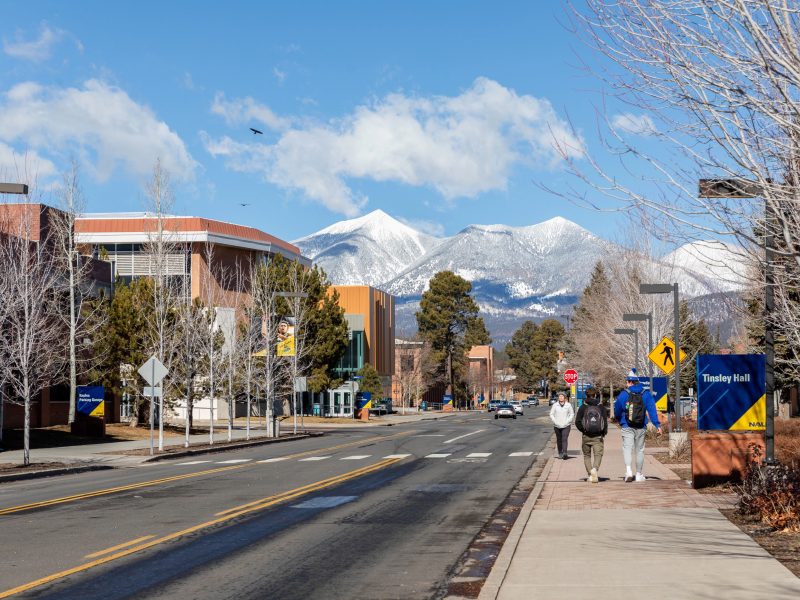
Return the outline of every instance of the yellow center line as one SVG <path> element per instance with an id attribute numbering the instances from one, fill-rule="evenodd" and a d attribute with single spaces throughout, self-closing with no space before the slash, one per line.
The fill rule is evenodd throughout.
<path id="1" fill-rule="evenodd" d="M 250 513 L 270 507 L 276 504 L 290 500 L 387 467 L 399 462 L 404 459 L 386 459 L 377 463 L 331 478 L 261 499 L 244 508 L 237 507 L 234 512 L 224 511 L 228 514 L 155 539 L 150 540 L 96 560 L 62 571 L 44 577 L 2 592 L 0 592 L 0 600 L 51 582 L 133 554 L 181 537 L 225 522 Z M 109 552 L 115 548 L 108 548 Z"/>
<path id="2" fill-rule="evenodd" d="M 42 501 L 0 509 L 0 516 L 34 509 L 126 491 L 143 488 L 176 481 L 256 466 L 257 462 L 209 469 L 197 472 L 173 476 L 126 485 L 98 490 Z M 281 457 L 287 460 L 316 454 L 329 452 L 349 447 L 362 445 L 371 442 L 389 440 L 413 434 L 414 430 L 408 431 L 388 436 L 377 436 L 324 448 L 297 453 Z"/>
<path id="3" fill-rule="evenodd" d="M 90 554 L 86 554 L 84 558 L 95 558 L 126 547 L 131 546 L 135 544 L 155 537 L 154 535 L 146 535 L 127 542 L 122 543 Z"/>

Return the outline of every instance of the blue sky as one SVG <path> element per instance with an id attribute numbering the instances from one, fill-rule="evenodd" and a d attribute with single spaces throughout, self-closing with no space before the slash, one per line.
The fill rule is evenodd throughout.
<path id="1" fill-rule="evenodd" d="M 471 223 L 533 224 L 560 214 L 607 238 L 622 226 L 623 215 L 591 212 L 544 192 L 538 185 L 559 189 L 579 185 L 552 146 L 555 138 L 578 163 L 587 151 L 605 161 L 596 133 L 598 118 L 618 121 L 631 108 L 603 102 L 599 83 L 578 66 L 581 60 L 593 65 L 596 57 L 569 32 L 562 2 L 198 2 L 3 1 L 0 31 L 0 180 L 36 171 L 42 188 L 51 191 L 73 156 L 79 161 L 88 211 L 144 210 L 144 185 L 158 156 L 171 174 L 175 196 L 174 213 L 197 215 L 256 226 L 285 239 L 295 239 L 341 219 L 380 209 L 432 233 L 449 236 Z M 640 128 L 648 117 L 633 113 L 630 129 Z"/>

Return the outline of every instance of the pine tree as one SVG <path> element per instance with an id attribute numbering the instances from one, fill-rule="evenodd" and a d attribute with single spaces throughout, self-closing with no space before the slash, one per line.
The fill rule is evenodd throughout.
<path id="1" fill-rule="evenodd" d="M 538 326 L 532 321 L 525 321 L 513 335 L 510 343 L 506 345 L 505 351 L 508 356 L 510 364 L 516 375 L 516 381 L 523 391 L 532 392 L 539 384 L 532 358 L 538 330 Z"/>
<path id="2" fill-rule="evenodd" d="M 536 381 L 546 379 L 550 387 L 556 387 L 560 382 L 557 369 L 558 352 L 562 346 L 565 333 L 564 328 L 560 322 L 554 319 L 545 319 L 539 326 L 533 338 L 531 361 L 532 372 Z"/>
<path id="3" fill-rule="evenodd" d="M 451 392 L 455 395 L 458 391 L 456 385 L 457 375 L 463 375 L 464 371 L 463 363 L 467 348 L 466 333 L 471 330 L 470 341 L 489 338 L 484 325 L 478 314 L 479 308 L 470 294 L 472 286 L 469 282 L 450 271 L 440 271 L 430 281 L 428 290 L 423 293 L 420 303 L 420 309 L 416 314 L 419 333 L 431 346 L 432 363 L 438 366 L 436 374 L 445 375 L 449 383 Z M 486 335 L 481 334 L 481 324 Z M 466 400 L 466 397 L 459 397 L 459 401 Z"/>
<path id="4" fill-rule="evenodd" d="M 696 387 L 696 358 L 698 354 L 713 354 L 719 351 L 719 345 L 705 323 L 704 319 L 696 320 L 691 311 L 688 302 L 684 300 L 680 302 L 679 309 L 681 334 L 680 345 L 688 357 L 681 364 L 681 389 L 686 390 Z"/>
<path id="5" fill-rule="evenodd" d="M 381 399 L 383 395 L 383 388 L 380 377 L 376 369 L 371 364 L 367 363 L 358 371 L 358 375 L 362 378 L 358 381 L 359 390 L 362 394 L 366 392 L 371 394 L 373 399 L 376 400 Z"/>

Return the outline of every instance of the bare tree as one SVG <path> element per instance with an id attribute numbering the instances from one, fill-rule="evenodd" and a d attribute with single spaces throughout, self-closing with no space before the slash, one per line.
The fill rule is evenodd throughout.
<path id="1" fill-rule="evenodd" d="M 772 250 L 777 258 L 772 266 L 781 272 L 775 283 L 776 296 L 789 301 L 778 302 L 772 319 L 777 335 L 792 338 L 800 318 L 800 303 L 793 300 L 800 285 L 800 81 L 800 6 L 786 0 L 590 0 L 572 10 L 573 20 L 592 48 L 605 55 L 612 65 L 599 73 L 614 96 L 636 111 L 605 119 L 605 147 L 630 171 L 649 181 L 646 189 L 626 186 L 603 167 L 604 159 L 589 155 L 585 161 L 575 161 L 564 153 L 577 177 L 615 202 L 617 209 L 641 215 L 656 235 L 668 240 L 727 239 L 738 241 L 739 262 L 755 264 L 750 283 L 756 290 L 764 285 L 764 233 L 775 235 Z M 734 195 L 760 198 L 701 198 L 697 192 L 700 178 L 738 179 Z M 596 207 L 579 189 L 560 193 L 581 204 Z M 800 347 L 791 342 L 795 363 L 800 357 Z M 645 134 L 652 142 L 641 143 Z"/>
<path id="2" fill-rule="evenodd" d="M 279 291 L 274 260 L 270 259 L 267 263 L 257 266 L 252 288 L 254 307 L 260 321 L 262 338 L 258 343 L 263 347 L 257 352 L 261 365 L 259 381 L 264 393 L 266 404 L 265 416 L 268 435 L 274 436 L 276 432 L 272 430 L 273 422 L 273 403 L 280 386 L 282 371 L 274 353 L 277 336 L 278 319 L 275 293 Z"/>
<path id="3" fill-rule="evenodd" d="M 75 231 L 76 220 L 83 214 L 85 203 L 79 180 L 79 170 L 77 162 L 73 159 L 70 171 L 64 174 L 58 194 L 60 199 L 58 211 L 54 211 L 51 221 L 53 232 L 53 242 L 56 252 L 54 257 L 66 277 L 66 295 L 68 310 L 58 312 L 68 328 L 69 371 L 68 375 L 69 393 L 69 405 L 68 424 L 75 421 L 77 382 L 80 368 L 83 372 L 92 366 L 87 364 L 79 365 L 79 356 L 92 356 L 92 353 L 80 352 L 87 346 L 82 340 L 90 340 L 92 335 L 102 324 L 103 313 L 98 303 L 87 313 L 88 304 L 84 301 L 94 292 L 89 277 L 91 269 L 91 260 L 81 256 L 76 240 Z"/>
<path id="4" fill-rule="evenodd" d="M 401 411 L 405 414 L 405 408 L 414 404 L 418 405 L 423 395 L 427 389 L 435 372 L 435 366 L 432 361 L 430 345 L 419 339 L 412 339 L 404 342 L 395 350 L 399 355 L 400 366 L 395 375 L 401 402 Z"/>
<path id="5" fill-rule="evenodd" d="M 174 201 L 168 173 L 157 159 L 153 172 L 152 179 L 147 183 L 146 191 L 154 219 L 150 228 L 147 232 L 148 240 L 144 246 L 144 250 L 147 257 L 149 275 L 153 281 L 153 321 L 150 325 L 150 338 L 154 354 L 171 373 L 174 359 L 180 342 L 175 325 L 181 294 L 184 289 L 183 282 L 177 277 L 185 274 L 185 254 L 175 240 L 175 233 L 167 228 L 168 213 Z M 175 378 L 168 376 L 162 384 L 162 395 L 158 405 L 159 424 L 158 443 L 158 451 L 163 451 L 164 404 L 176 383 Z M 154 408 L 151 403 L 150 424 L 152 430 L 154 419 Z"/>
<path id="6" fill-rule="evenodd" d="M 21 399 L 24 407 L 24 441 L 23 460 L 25 465 L 30 464 L 30 437 L 31 409 L 35 396 L 57 377 L 63 366 L 60 340 L 64 333 L 58 313 L 58 297 L 61 292 L 61 274 L 53 254 L 52 242 L 46 229 L 40 228 L 41 206 L 37 204 L 23 205 L 7 223 L 6 228 L 0 235 L 0 281 L 1 304 L 5 304 L 3 325 L 0 329 L 0 355 L 4 359 L 0 365 L 4 380 L 15 397 Z"/>

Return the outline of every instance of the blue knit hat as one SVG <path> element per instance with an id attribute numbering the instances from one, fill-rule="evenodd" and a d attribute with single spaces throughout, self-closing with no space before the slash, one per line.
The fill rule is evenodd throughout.
<path id="1" fill-rule="evenodd" d="M 627 377 L 627 381 L 635 382 L 639 382 L 639 378 L 637 374 L 636 368 L 632 368 L 628 374 Z"/>

